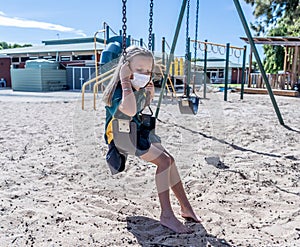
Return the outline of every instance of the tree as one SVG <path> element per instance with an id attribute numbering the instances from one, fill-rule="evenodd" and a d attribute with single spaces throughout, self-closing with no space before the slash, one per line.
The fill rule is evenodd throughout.
<path id="1" fill-rule="evenodd" d="M 263 47 L 266 57 L 264 61 L 264 67 L 267 73 L 276 73 L 280 70 L 283 70 L 284 62 L 284 56 L 285 52 L 284 51 L 284 47 L 280 46 L 264 45 Z M 278 27 L 272 28 L 267 34 L 267 36 L 285 36 L 288 31 L 288 30 L 287 26 L 283 25 L 279 25 L 281 24 L 279 23 Z"/>
<path id="2" fill-rule="evenodd" d="M 25 45 L 16 44 L 9 44 L 6 42 L 2 41 L 1 43 L 0 41 L 0 50 L 3 49 L 19 48 L 26 47 L 30 47 L 33 45 L 29 44 L 23 44 Z"/>
<path id="3" fill-rule="evenodd" d="M 251 23 L 251 28 L 255 31 L 257 35 L 276 36 L 300 36 L 300 0 L 244 0 L 248 3 L 255 7 L 253 13 L 256 18 L 255 23 Z M 278 71 L 283 69 L 284 59 L 284 48 L 281 46 L 277 46 L 265 45 L 263 46 L 266 57 L 264 61 L 264 65 L 266 72 L 271 73 L 277 73 Z"/>
<path id="4" fill-rule="evenodd" d="M 262 34 L 266 34 L 271 28 L 276 27 L 280 20 L 284 20 L 285 24 L 290 26 L 294 26 L 299 31 L 300 7 L 300 0 L 243 0 L 247 3 L 255 7 L 253 14 L 256 18 L 255 23 L 251 23 L 251 28 L 258 33 L 256 35 Z M 298 26 L 295 25 L 298 24 Z"/>

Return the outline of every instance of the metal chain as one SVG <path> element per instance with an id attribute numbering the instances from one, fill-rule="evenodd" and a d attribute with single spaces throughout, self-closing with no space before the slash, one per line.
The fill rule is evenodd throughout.
<path id="1" fill-rule="evenodd" d="M 126 4 L 127 0 L 122 0 L 123 5 L 122 10 L 122 23 L 123 21 L 122 30 L 123 30 L 122 37 L 122 54 L 124 58 L 124 63 L 126 62 L 126 58 L 127 54 L 126 50 L 127 36 L 126 38 L 127 34 L 126 36 L 127 27 L 126 22 L 127 22 L 126 11 Z"/>
<path id="2" fill-rule="evenodd" d="M 194 70 L 196 70 L 197 52 L 197 49 L 198 45 L 197 41 L 198 37 L 198 27 L 199 11 L 199 0 L 197 0 L 196 7 L 196 16 L 195 31 L 195 36 L 194 51 Z"/>
<path id="3" fill-rule="evenodd" d="M 188 71 L 188 64 L 189 60 L 188 62 L 189 56 L 189 18 L 190 4 L 190 0 L 188 0 L 187 3 L 187 7 L 186 24 L 186 45 L 185 60 L 184 73 L 187 77 Z"/>
<path id="4" fill-rule="evenodd" d="M 187 3 L 187 9 L 186 24 L 186 55 L 187 55 L 189 51 L 188 47 L 189 48 L 188 40 L 189 38 L 189 20 L 190 4 L 190 0 L 188 0 Z"/>
<path id="5" fill-rule="evenodd" d="M 151 50 L 152 48 L 152 33 L 153 27 L 152 29 L 153 21 L 153 0 L 150 0 L 150 5 L 149 20 L 149 30 L 148 45 L 148 49 Z"/>

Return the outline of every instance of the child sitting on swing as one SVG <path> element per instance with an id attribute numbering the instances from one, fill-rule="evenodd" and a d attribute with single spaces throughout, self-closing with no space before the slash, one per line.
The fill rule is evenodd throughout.
<path id="1" fill-rule="evenodd" d="M 160 222 L 163 226 L 167 227 L 177 233 L 191 233 L 190 229 L 180 222 L 176 217 L 171 207 L 169 189 L 171 188 L 178 200 L 181 207 L 180 215 L 184 218 L 189 219 L 195 222 L 200 222 L 200 218 L 194 212 L 188 200 L 172 155 L 164 148 L 160 142 L 160 138 L 151 131 L 144 131 L 140 129 L 141 123 L 140 114 L 145 107 L 149 105 L 154 96 L 154 85 L 151 78 L 154 65 L 154 58 L 150 50 L 136 46 L 131 46 L 126 49 L 126 57 L 122 55 L 113 77 L 103 93 L 103 99 L 106 104 L 106 125 L 105 138 L 108 145 L 112 144 L 115 140 L 111 121 L 115 118 L 126 118 L 137 123 L 137 127 L 136 150 L 134 154 L 143 160 L 155 164 L 157 167 L 155 180 L 161 209 Z M 130 150 L 124 150 L 124 146 L 122 152 L 130 153 Z"/>

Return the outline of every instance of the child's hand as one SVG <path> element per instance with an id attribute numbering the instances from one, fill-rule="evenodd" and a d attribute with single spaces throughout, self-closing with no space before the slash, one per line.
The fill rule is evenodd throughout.
<path id="1" fill-rule="evenodd" d="M 129 66 L 129 62 L 124 63 L 121 67 L 120 72 L 120 77 L 121 81 L 125 80 L 130 79 L 130 77 L 132 73 L 132 72 Z"/>
<path id="2" fill-rule="evenodd" d="M 150 103 L 154 97 L 155 91 L 154 84 L 152 80 L 148 83 L 148 84 L 145 89 L 146 89 L 147 92 L 149 92 L 149 97 L 150 97 L 149 101 L 149 105 Z"/>

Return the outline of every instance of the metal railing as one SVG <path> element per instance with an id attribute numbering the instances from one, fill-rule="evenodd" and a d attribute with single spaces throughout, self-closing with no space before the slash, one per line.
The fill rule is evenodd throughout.
<path id="1" fill-rule="evenodd" d="M 82 110 L 84 110 L 84 98 L 86 86 L 87 86 L 94 82 L 95 81 L 97 81 L 94 85 L 93 89 L 94 97 L 95 99 L 95 94 L 99 91 L 95 91 L 98 85 L 102 83 L 107 80 L 112 78 L 112 75 L 109 75 L 115 71 L 115 68 L 112 69 L 104 73 L 99 75 L 92 79 L 91 79 L 83 84 L 82 87 Z M 98 80 L 102 78 L 103 79 L 99 81 Z M 94 86 L 97 85 L 96 87 Z M 95 103 L 94 104 L 95 106 Z"/>
<path id="2" fill-rule="evenodd" d="M 93 89 L 93 106 L 95 111 L 96 109 L 96 102 L 98 91 L 98 85 L 99 85 L 108 80 L 112 78 L 113 76 L 114 75 L 110 75 L 108 76 L 107 76 L 94 84 Z M 113 69 L 109 71 L 113 71 L 116 69 Z"/>

